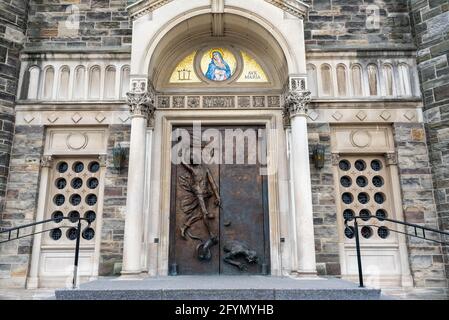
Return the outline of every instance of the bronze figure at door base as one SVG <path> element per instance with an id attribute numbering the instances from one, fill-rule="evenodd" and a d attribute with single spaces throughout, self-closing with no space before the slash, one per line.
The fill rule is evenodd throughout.
<path id="1" fill-rule="evenodd" d="M 246 271 L 248 267 L 247 264 L 234 260 L 242 256 L 249 263 L 258 263 L 258 257 L 256 251 L 249 249 L 247 245 L 241 242 L 237 241 L 231 241 L 226 243 L 223 249 L 226 254 L 223 259 L 227 263 L 237 267 L 240 271 Z"/>

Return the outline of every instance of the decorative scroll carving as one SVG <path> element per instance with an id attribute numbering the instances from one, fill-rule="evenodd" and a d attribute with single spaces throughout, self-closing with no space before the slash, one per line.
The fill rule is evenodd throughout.
<path id="1" fill-rule="evenodd" d="M 242 257 L 249 263 L 258 263 L 258 257 L 256 251 L 250 249 L 247 245 L 242 242 L 238 241 L 230 241 L 225 244 L 223 249 L 225 253 L 223 261 L 236 267 L 242 271 L 246 271 L 248 267 L 247 264 L 237 261 L 238 258 Z"/>
<path id="2" fill-rule="evenodd" d="M 238 107 L 241 108 L 250 108 L 251 106 L 251 101 L 249 96 L 238 96 Z"/>
<path id="3" fill-rule="evenodd" d="M 340 159 L 340 154 L 336 153 L 332 153 L 331 155 L 331 159 L 332 165 L 336 166 L 339 165 Z"/>
<path id="4" fill-rule="evenodd" d="M 234 108 L 235 100 L 236 99 L 232 96 L 207 96 L 203 97 L 203 104 L 204 108 Z"/>
<path id="5" fill-rule="evenodd" d="M 155 97 L 154 92 L 152 88 L 147 88 L 147 84 L 146 79 L 134 79 L 131 83 L 132 91 L 127 93 L 127 103 L 130 108 L 131 117 L 143 117 L 151 121 L 153 120 L 155 109 Z"/>
<path id="6" fill-rule="evenodd" d="M 169 108 L 170 106 L 170 97 L 168 96 L 159 96 L 157 102 L 158 100 L 158 105 L 157 103 L 158 108 Z"/>
<path id="7" fill-rule="evenodd" d="M 253 99 L 253 106 L 256 108 L 264 108 L 266 106 L 265 103 L 265 96 L 254 96 Z"/>
<path id="8" fill-rule="evenodd" d="M 107 165 L 107 155 L 105 154 L 101 154 L 103 155 L 99 155 L 98 160 L 101 167 L 106 167 Z"/>
<path id="9" fill-rule="evenodd" d="M 386 153 L 385 155 L 386 165 L 388 166 L 393 165 L 397 165 L 398 163 L 398 154 L 395 152 L 391 152 L 393 153 Z"/>
<path id="10" fill-rule="evenodd" d="M 45 167 L 50 168 L 52 166 L 54 158 L 50 155 L 43 155 L 40 161 L 40 165 L 41 167 Z"/>
<path id="11" fill-rule="evenodd" d="M 180 186 L 188 193 L 181 202 L 181 208 L 187 217 L 180 229 L 181 235 L 185 240 L 188 237 L 193 240 L 201 242 L 197 247 L 198 260 L 211 260 L 211 253 L 210 248 L 218 243 L 218 237 L 212 233 L 208 220 L 215 219 L 214 215 L 210 213 L 207 207 L 207 201 L 210 197 L 215 196 L 215 205 L 220 207 L 221 201 L 217 185 L 210 170 L 206 165 L 200 164 L 195 164 L 193 153 L 191 153 L 190 165 L 182 160 L 182 164 L 190 175 L 182 176 L 179 179 Z M 191 233 L 190 228 L 201 219 L 208 232 L 209 238 L 205 240 Z"/>
<path id="12" fill-rule="evenodd" d="M 200 106 L 200 97 L 198 96 L 191 96 L 193 97 L 188 97 L 187 104 L 188 108 L 199 108 Z"/>
<path id="13" fill-rule="evenodd" d="M 307 116 L 308 106 L 311 100 L 311 92 L 309 91 L 290 90 L 285 97 L 284 116 L 289 116 L 290 118 L 296 116 Z"/>

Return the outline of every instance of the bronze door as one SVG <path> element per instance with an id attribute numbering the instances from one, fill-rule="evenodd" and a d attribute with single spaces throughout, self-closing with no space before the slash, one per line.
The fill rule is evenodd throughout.
<path id="1" fill-rule="evenodd" d="M 267 153 L 263 144 L 255 143 L 260 150 L 253 150 L 254 143 L 244 140 L 244 163 L 239 162 L 236 155 L 238 145 L 235 139 L 231 147 L 225 137 L 225 130 L 254 131 L 257 137 L 262 139 L 261 126 L 243 126 L 235 127 L 228 126 L 216 128 L 222 136 L 221 154 L 217 156 L 223 160 L 219 163 L 190 165 L 190 163 L 172 164 L 169 269 L 171 275 L 206 275 L 221 274 L 230 275 L 269 274 L 269 257 L 267 180 L 258 156 L 255 162 L 247 158 L 250 152 Z M 209 152 L 206 141 L 202 143 L 202 153 Z M 191 132 L 191 127 L 178 127 Z M 229 162 L 229 153 L 232 153 L 233 161 Z M 227 162 L 225 148 L 228 148 Z M 201 131 L 208 130 L 204 126 Z"/>

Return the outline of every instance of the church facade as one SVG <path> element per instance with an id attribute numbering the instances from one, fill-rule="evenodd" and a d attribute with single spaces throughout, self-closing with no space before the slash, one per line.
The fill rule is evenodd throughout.
<path id="1" fill-rule="evenodd" d="M 63 287 L 71 282 L 77 220 L 84 217 L 79 270 L 81 282 L 104 276 L 251 275 L 306 277 L 336 277 L 356 281 L 358 276 L 353 225 L 344 222 L 358 215 L 365 278 L 368 284 L 408 297 L 448 298 L 449 250 L 442 245 L 404 235 L 406 228 L 383 219 L 387 218 L 447 231 L 449 208 L 448 136 L 449 80 L 449 5 L 447 1 L 385 0 L 381 1 L 279 0 L 144 0 L 136 1 L 112 0 L 28 1 L 2 1 L 0 57 L 1 126 L 1 225 L 3 229 L 53 218 L 47 225 L 30 228 L 36 235 L 0 245 L 0 286 L 6 288 L 36 288 Z"/>

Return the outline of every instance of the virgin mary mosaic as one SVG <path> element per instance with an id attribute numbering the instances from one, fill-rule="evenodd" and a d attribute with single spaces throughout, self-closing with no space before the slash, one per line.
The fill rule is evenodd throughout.
<path id="1" fill-rule="evenodd" d="M 202 60 L 202 67 L 204 74 L 206 78 L 212 81 L 225 81 L 231 78 L 235 70 L 236 60 L 233 54 L 229 51 L 225 49 L 219 48 L 213 48 L 207 53 L 205 55 Z"/>

